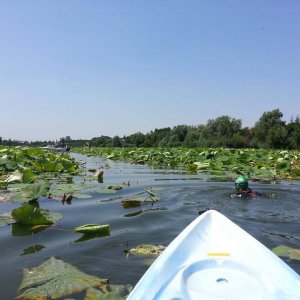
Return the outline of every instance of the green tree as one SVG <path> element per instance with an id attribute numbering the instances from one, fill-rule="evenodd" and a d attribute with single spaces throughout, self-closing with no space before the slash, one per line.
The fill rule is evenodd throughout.
<path id="1" fill-rule="evenodd" d="M 294 122 L 291 122 L 287 125 L 288 139 L 287 147 L 290 149 L 300 149 L 300 123 L 298 115 L 296 119 Z"/>
<path id="2" fill-rule="evenodd" d="M 217 118 L 208 120 L 205 128 L 203 132 L 203 137 L 207 139 L 206 144 L 212 147 L 222 146 L 226 147 L 231 146 L 234 142 L 235 136 L 241 135 L 242 129 L 242 121 L 239 119 L 235 119 L 225 115 Z"/>
<path id="3" fill-rule="evenodd" d="M 112 140 L 112 146 L 115 147 L 122 147 L 122 141 L 120 137 L 118 136 L 114 136 Z"/>
<path id="4" fill-rule="evenodd" d="M 278 149 L 279 148 L 284 148 L 287 146 L 288 142 L 287 136 L 288 138 L 288 133 L 284 125 L 277 125 L 273 127 L 269 129 L 267 136 L 267 141 L 268 145 L 272 148 Z"/>
<path id="5" fill-rule="evenodd" d="M 253 141 L 257 146 L 262 147 L 272 147 L 275 142 L 276 145 L 276 141 L 280 136 L 284 137 L 284 132 L 283 127 L 285 126 L 285 122 L 281 120 L 283 116 L 282 112 L 278 109 L 276 109 L 271 111 L 263 113 L 258 122 L 256 122 L 253 131 Z M 278 134 L 273 131 L 279 131 Z"/>

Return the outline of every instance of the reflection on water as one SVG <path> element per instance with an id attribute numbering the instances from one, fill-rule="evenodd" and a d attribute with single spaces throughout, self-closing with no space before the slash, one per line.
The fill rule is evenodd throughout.
<path id="1" fill-rule="evenodd" d="M 300 213 L 299 198 L 300 184 L 286 182 L 276 185 L 268 185 L 256 183 L 251 184 L 252 188 L 266 195 L 275 195 L 253 199 L 230 198 L 235 184 L 207 176 L 186 174 L 182 171 L 166 170 L 157 170 L 143 166 L 133 165 L 122 163 L 110 162 L 103 174 L 103 183 L 98 183 L 98 189 L 113 185 L 120 185 L 131 182 L 113 194 L 99 193 L 91 189 L 83 192 L 92 195 L 89 199 L 72 199 L 72 205 L 62 205 L 61 201 L 54 201 L 46 198 L 39 201 L 41 208 L 63 214 L 64 218 L 48 229 L 34 233 L 30 230 L 15 224 L 0 227 L 0 283 L 7 288 L 1 290 L 1 299 L 13 299 L 22 278 L 22 269 L 38 266 L 52 256 L 56 257 L 79 268 L 86 273 L 109 279 L 111 284 L 128 284 L 135 285 L 149 266 L 149 260 L 129 254 L 128 250 L 142 244 L 160 244 L 166 246 L 191 222 L 202 212 L 208 208 L 218 210 L 251 234 L 270 249 L 280 245 L 286 245 L 293 248 L 299 248 L 300 234 Z M 76 226 L 91 224 L 109 224 L 111 229 L 110 236 L 88 239 L 78 244 L 78 235 L 73 230 Z M 144 188 L 152 191 L 161 200 L 151 203 L 141 203 L 141 207 L 123 207 L 122 202 L 126 199 L 136 199 L 148 196 Z M 98 158 L 73 155 L 87 161 L 85 166 L 89 169 L 97 169 L 107 163 Z M 300 273 L 300 261 L 285 260 L 294 270 Z M 0 213 L 9 211 L 15 205 L 3 203 L 0 207 Z M 85 180 L 83 176 L 73 176 L 72 182 L 81 183 Z"/>
<path id="2" fill-rule="evenodd" d="M 26 255 L 33 254 L 38 252 L 45 248 L 43 245 L 35 245 L 30 247 L 29 247 L 23 250 L 23 254 L 22 252 L 21 256 Z"/>

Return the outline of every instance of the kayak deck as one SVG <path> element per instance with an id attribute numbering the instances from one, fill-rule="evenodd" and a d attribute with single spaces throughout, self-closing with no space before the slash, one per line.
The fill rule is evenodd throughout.
<path id="1" fill-rule="evenodd" d="M 279 258 L 254 238 L 220 213 L 211 210 L 201 215 L 180 233 L 151 266 L 138 283 L 127 299 L 206 299 L 210 300 L 221 299 L 300 299 L 300 276 Z"/>

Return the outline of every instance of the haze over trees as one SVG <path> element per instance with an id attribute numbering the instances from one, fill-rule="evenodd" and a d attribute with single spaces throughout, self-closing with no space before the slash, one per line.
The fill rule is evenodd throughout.
<path id="1" fill-rule="evenodd" d="M 271 111 L 264 112 L 253 128 L 242 127 L 242 120 L 233 118 L 226 115 L 213 119 L 208 120 L 207 124 L 195 126 L 183 125 L 178 125 L 172 128 L 168 127 L 153 130 L 145 134 L 138 132 L 128 136 L 121 137 L 117 136 L 111 137 L 102 135 L 98 137 L 95 137 L 90 140 L 72 140 L 69 136 L 60 139 L 59 144 L 67 144 L 71 147 L 91 146 L 94 147 L 189 147 L 218 147 L 241 148 L 262 148 L 285 149 L 300 149 L 300 119 L 298 114 L 294 121 L 293 117 L 288 123 L 282 120 L 283 114 L 278 108 Z M 19 145 L 20 141 L 2 140 L 0 136 L 0 144 L 7 145 Z M 25 142 L 25 144 L 36 146 L 54 143 L 50 141 L 37 141 L 31 143 Z"/>

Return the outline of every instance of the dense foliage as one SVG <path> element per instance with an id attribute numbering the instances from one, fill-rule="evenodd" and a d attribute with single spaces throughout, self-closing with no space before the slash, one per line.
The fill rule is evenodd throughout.
<path id="1" fill-rule="evenodd" d="M 16 182 L 26 184 L 33 183 L 38 181 L 46 176 L 46 174 L 60 176 L 76 172 L 79 168 L 79 163 L 77 162 L 67 154 L 62 154 L 31 147 L 0 147 L 0 189 L 5 188 L 7 184 Z"/>
<path id="2" fill-rule="evenodd" d="M 158 148 L 127 148 L 101 147 L 89 148 L 85 148 L 76 148 L 72 151 L 89 155 L 101 156 L 108 159 L 126 161 L 139 164 L 146 164 L 157 167 L 161 167 L 187 169 L 188 171 L 207 174 L 229 178 L 235 178 L 238 174 L 245 175 L 254 180 L 272 182 L 283 179 L 293 179 L 300 180 L 300 152 L 296 150 L 288 150 L 250 149 L 214 148 L 184 148 L 180 147 Z"/>
<path id="3" fill-rule="evenodd" d="M 122 138 L 118 136 L 111 138 L 107 136 L 94 137 L 90 142 L 90 146 L 101 147 L 177 147 L 181 146 L 186 147 L 218 147 L 241 148 L 247 148 L 251 147 L 258 148 L 289 149 L 300 149 L 300 119 L 292 120 L 287 124 L 282 120 L 283 114 L 277 109 L 270 112 L 265 112 L 253 128 L 243 127 L 241 119 L 235 119 L 228 116 L 222 116 L 208 121 L 206 125 L 191 126 L 185 125 L 179 125 L 172 128 L 168 127 L 155 130 L 145 134 L 139 132 Z"/>
<path id="4" fill-rule="evenodd" d="M 288 123 L 282 120 L 283 115 L 278 108 L 269 112 L 265 112 L 255 124 L 253 128 L 242 127 L 242 120 L 232 118 L 228 116 L 221 116 L 215 119 L 208 120 L 206 125 L 191 126 L 187 125 L 178 125 L 172 128 L 169 127 L 165 128 L 155 129 L 145 134 L 139 132 L 126 136 L 121 137 L 117 136 L 111 137 L 103 135 L 95 137 L 90 140 L 73 140 L 68 136 L 63 138 L 55 142 L 49 141 L 23 142 L 27 145 L 34 146 L 44 146 L 57 143 L 62 146 L 68 145 L 70 148 L 86 146 L 99 147 L 188 147 L 217 147 L 240 148 L 262 148 L 285 149 L 300 149 L 300 119 L 298 115 L 295 120 L 291 119 Z M 0 136 L 0 144 L 9 145 L 19 145 L 20 141 L 2 140 Z"/>

